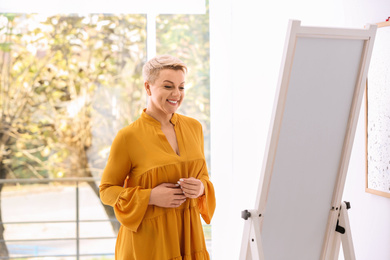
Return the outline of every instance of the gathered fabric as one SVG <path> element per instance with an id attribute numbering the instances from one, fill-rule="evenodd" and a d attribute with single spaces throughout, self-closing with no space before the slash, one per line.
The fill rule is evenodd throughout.
<path id="1" fill-rule="evenodd" d="M 216 204 L 213 184 L 210 182 L 204 155 L 203 134 L 201 123 L 192 118 L 174 113 L 171 120 L 175 130 L 180 153 L 179 155 L 173 150 L 161 129 L 160 123 L 148 115 L 144 111 L 138 120 L 119 131 L 113 142 L 107 164 L 104 170 L 100 186 L 100 196 L 103 203 L 113 207 L 117 218 L 121 224 L 117 239 L 114 259 L 127 260 L 205 260 L 210 259 L 206 247 L 200 215 L 208 225 L 214 213 Z M 149 204 L 150 193 L 153 188 L 163 183 L 176 183 L 182 178 L 189 178 L 191 177 L 201 180 L 205 188 L 205 194 L 197 199 L 187 199 L 183 204 L 176 208 L 163 208 Z"/>

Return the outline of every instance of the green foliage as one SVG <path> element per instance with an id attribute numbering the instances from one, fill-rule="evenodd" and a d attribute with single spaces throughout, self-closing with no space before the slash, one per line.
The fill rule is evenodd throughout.
<path id="1" fill-rule="evenodd" d="M 3 52 L 10 52 L 11 50 L 11 43 L 0 43 L 0 50 Z"/>
<path id="2" fill-rule="evenodd" d="M 0 18 L 0 65 L 1 69 L 0 94 L 0 144 L 2 149 L 1 158 L 1 169 L 14 178 L 41 177 L 84 176 L 90 175 L 87 151 L 92 150 L 92 168 L 102 169 L 104 158 L 99 155 L 99 150 L 110 144 L 113 136 L 124 123 L 134 120 L 144 105 L 141 94 L 137 96 L 128 94 L 137 91 L 142 94 L 141 69 L 145 55 L 145 31 L 146 23 L 144 15 L 123 15 L 117 16 L 99 15 L 79 16 L 75 15 L 46 17 L 39 15 L 24 15 L 2 14 Z M 94 136 L 98 137 L 92 146 L 92 140 Z M 91 121 L 96 127 L 92 130 Z M 115 109 L 115 113 L 107 114 Z M 111 101 L 115 98 L 115 104 Z"/>

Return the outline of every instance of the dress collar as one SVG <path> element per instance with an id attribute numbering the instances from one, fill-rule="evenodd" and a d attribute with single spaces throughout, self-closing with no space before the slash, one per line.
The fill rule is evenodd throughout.
<path id="1" fill-rule="evenodd" d="M 141 114 L 141 119 L 146 121 L 148 123 L 152 125 L 157 126 L 161 128 L 161 123 L 157 120 L 151 116 L 146 113 L 146 107 Z M 170 122 L 175 126 L 178 120 L 178 117 L 176 113 L 173 113 L 172 118 L 171 116 Z"/>

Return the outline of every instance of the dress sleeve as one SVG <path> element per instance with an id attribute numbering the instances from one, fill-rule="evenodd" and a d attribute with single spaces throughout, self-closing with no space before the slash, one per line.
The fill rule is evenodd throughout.
<path id="1" fill-rule="evenodd" d="M 121 224 L 132 231 L 136 232 L 139 226 L 142 221 L 148 206 L 151 189 L 142 189 L 140 186 L 123 188 L 123 186 L 127 176 L 131 169 L 131 161 L 128 154 L 126 140 L 121 131 L 119 131 L 112 144 L 108 160 L 101 179 L 100 190 L 100 196 L 102 203 L 113 207 L 116 217 Z"/>
<path id="2" fill-rule="evenodd" d="M 213 215 L 216 207 L 216 202 L 214 186 L 213 185 L 209 178 L 206 162 L 202 170 L 202 175 L 201 173 L 200 179 L 204 185 L 205 191 L 204 195 L 198 198 L 198 206 L 202 217 L 207 224 L 210 224 Z M 201 146 L 203 155 L 204 157 L 204 142 L 203 131 L 201 128 Z"/>
<path id="3" fill-rule="evenodd" d="M 199 210 L 202 216 L 202 217 L 207 224 L 210 224 L 213 215 L 216 207 L 216 204 L 215 193 L 213 185 L 209 179 L 207 172 L 206 171 L 207 177 L 204 174 L 201 179 L 201 180 L 204 185 L 205 189 L 205 194 L 202 196 L 198 198 L 198 204 Z"/>

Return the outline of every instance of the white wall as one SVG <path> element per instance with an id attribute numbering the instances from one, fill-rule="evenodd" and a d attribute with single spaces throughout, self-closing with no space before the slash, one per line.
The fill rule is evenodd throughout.
<path id="1" fill-rule="evenodd" d="M 346 200 L 351 202 L 351 207 L 349 214 L 354 246 L 357 259 L 367 260 L 371 259 L 380 260 L 390 260 L 390 199 L 367 193 L 364 191 L 365 183 L 365 122 L 365 108 L 363 104 L 361 111 L 353 149 L 343 197 Z M 349 0 L 344 0 L 345 10 L 345 22 L 346 26 L 353 26 L 359 24 L 374 23 L 385 20 L 390 14 L 390 1 L 385 0 L 365 1 L 361 0 L 357 1 Z"/>
<path id="2" fill-rule="evenodd" d="M 287 26 L 289 18 L 301 20 L 303 25 L 362 28 L 366 24 L 385 20 L 390 13 L 390 2 L 386 0 L 346 0 L 342 1 L 332 0 L 325 1 L 301 0 L 290 1 L 286 0 L 261 1 L 247 0 L 212 0 L 210 4 L 211 82 L 211 162 L 212 177 L 217 190 L 217 209 L 213 224 L 213 259 L 238 259 L 244 221 L 240 217 L 241 210 L 254 208 L 263 156 L 279 73 Z M 345 200 L 351 201 L 350 217 L 357 259 L 390 259 L 390 200 L 365 193 L 364 188 L 365 174 L 364 117 L 360 118 L 344 195 Z"/>

